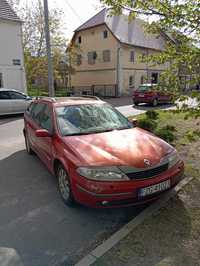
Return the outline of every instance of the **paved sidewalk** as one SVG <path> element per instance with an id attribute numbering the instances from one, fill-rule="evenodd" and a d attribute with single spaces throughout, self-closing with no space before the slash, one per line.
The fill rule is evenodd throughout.
<path id="1" fill-rule="evenodd" d="M 200 180 L 196 178 L 187 185 L 177 196 L 169 201 L 166 207 L 162 209 L 156 214 L 148 219 L 141 225 L 101 258 L 92 266 L 164 266 L 200 266 L 200 200 L 199 196 L 200 192 Z"/>
<path id="2" fill-rule="evenodd" d="M 129 96 L 125 97 L 113 98 L 108 98 L 102 99 L 115 107 L 125 106 L 129 105 L 133 105 L 132 98 Z"/>

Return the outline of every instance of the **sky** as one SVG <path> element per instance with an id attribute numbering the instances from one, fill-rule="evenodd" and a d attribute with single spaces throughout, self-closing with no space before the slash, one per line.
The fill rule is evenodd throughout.
<path id="1" fill-rule="evenodd" d="M 71 38 L 74 30 L 94 15 L 100 10 L 102 9 L 102 5 L 99 0 L 49 0 L 49 7 L 54 6 L 55 8 L 55 6 L 62 9 L 64 13 L 64 30 L 67 34 L 67 38 Z"/>
<path id="2" fill-rule="evenodd" d="M 74 30 L 94 15 L 103 8 L 102 5 L 99 0 L 48 0 L 49 5 L 49 9 L 52 7 L 57 7 L 62 10 L 63 10 L 64 14 L 63 19 L 63 31 L 66 35 L 67 39 L 71 39 Z M 22 4 L 26 3 L 30 3 L 35 0 L 22 0 Z"/>

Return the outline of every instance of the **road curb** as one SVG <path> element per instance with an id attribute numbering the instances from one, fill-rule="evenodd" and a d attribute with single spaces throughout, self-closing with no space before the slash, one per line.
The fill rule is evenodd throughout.
<path id="1" fill-rule="evenodd" d="M 141 224 L 144 220 L 153 214 L 154 214 L 161 208 L 165 206 L 165 205 L 169 200 L 171 198 L 177 194 L 182 188 L 194 179 L 193 177 L 186 177 L 172 190 L 168 192 L 160 199 L 147 208 L 141 213 L 130 221 L 130 222 L 125 225 L 119 230 L 111 236 L 111 237 L 101 244 L 82 259 L 74 266 L 87 266 L 92 265 L 95 261 L 101 257 L 118 243 L 125 237 L 136 227 Z"/>

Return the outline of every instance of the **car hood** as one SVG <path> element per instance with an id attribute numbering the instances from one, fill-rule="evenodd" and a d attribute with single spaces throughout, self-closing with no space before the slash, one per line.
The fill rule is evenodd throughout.
<path id="1" fill-rule="evenodd" d="M 121 130 L 117 130 L 110 132 L 101 133 L 88 135 L 74 136 L 69 136 L 64 138 L 64 142 L 65 142 L 76 157 L 76 164 L 83 166 L 115 166 L 117 165 L 130 166 L 138 168 L 143 168 L 147 166 L 144 162 L 145 159 L 149 160 L 152 166 L 157 164 L 168 154 L 172 152 L 174 148 L 164 141 L 148 132 L 139 128 L 132 128 L 134 129 Z"/>

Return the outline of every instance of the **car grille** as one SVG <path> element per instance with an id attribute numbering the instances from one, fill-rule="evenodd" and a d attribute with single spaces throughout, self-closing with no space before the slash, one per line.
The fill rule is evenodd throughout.
<path id="1" fill-rule="evenodd" d="M 131 179 L 144 179 L 151 178 L 160 174 L 164 172 L 168 169 L 168 163 L 157 167 L 142 171 L 137 172 L 127 173 L 125 174 Z"/>

